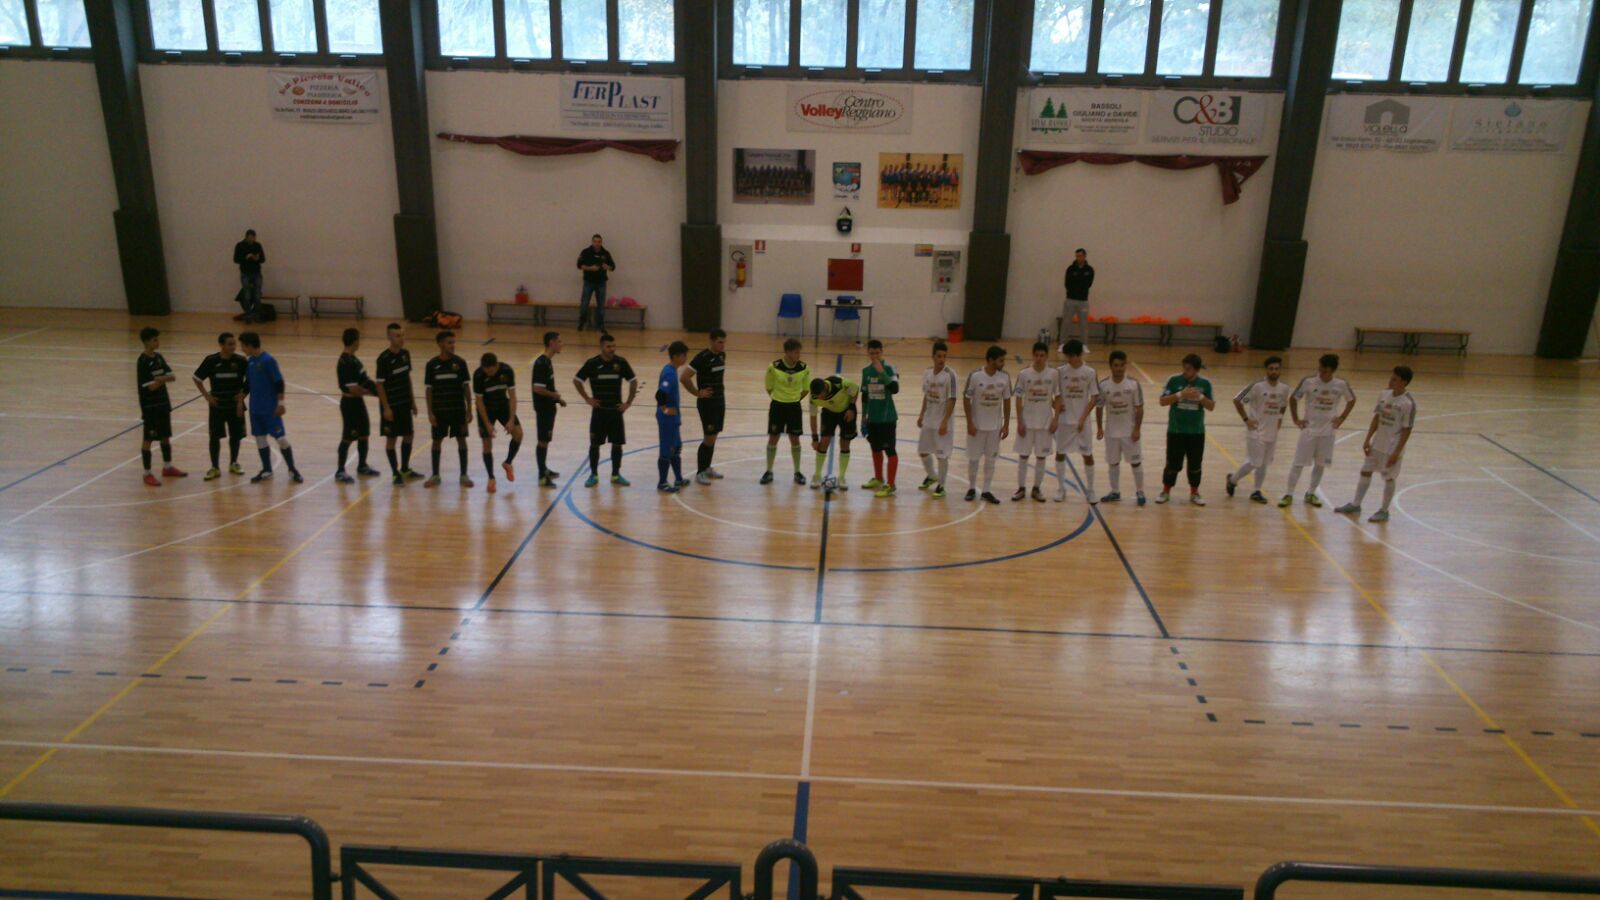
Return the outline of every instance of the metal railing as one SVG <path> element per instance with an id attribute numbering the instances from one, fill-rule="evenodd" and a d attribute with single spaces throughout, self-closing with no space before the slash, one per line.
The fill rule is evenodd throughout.
<path id="1" fill-rule="evenodd" d="M 1320 863 L 1282 862 L 1267 869 L 1256 882 L 1254 900 L 1274 900 L 1278 887 L 1291 882 L 1312 882 L 1379 885 L 1600 895 L 1600 877 L 1595 877 L 1508 871 L 1356 865 Z"/>
<path id="2" fill-rule="evenodd" d="M 357 845 L 345 845 L 340 852 L 340 866 L 343 873 L 342 886 L 342 900 L 356 900 L 358 884 L 383 900 L 399 900 L 399 896 L 387 887 L 377 875 L 367 869 L 368 865 L 484 871 L 514 872 L 510 879 L 488 895 L 486 900 L 504 900 L 522 889 L 527 900 L 536 900 L 536 876 L 540 857 L 520 854 L 490 853 Z"/>

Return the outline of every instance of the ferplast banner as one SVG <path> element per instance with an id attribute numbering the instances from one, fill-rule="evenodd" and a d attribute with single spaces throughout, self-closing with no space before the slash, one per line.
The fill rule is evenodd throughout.
<path id="1" fill-rule="evenodd" d="M 1265 131 L 1266 99 L 1264 95 L 1219 89 L 1215 90 L 1151 91 L 1146 112 L 1148 143 L 1214 149 L 1233 147 L 1253 150 L 1260 142 Z"/>
<path id="2" fill-rule="evenodd" d="M 1543 152 L 1557 151 L 1565 147 L 1573 103 L 1569 101 L 1495 98 L 1456 100 L 1450 130 L 1450 149 L 1466 151 Z"/>
<path id="3" fill-rule="evenodd" d="M 1146 92 L 1112 89 L 1052 88 L 1033 88 L 1028 93 L 1028 137 L 1032 143 L 1054 143 L 1104 145 L 1134 144 L 1138 142 Z"/>
<path id="4" fill-rule="evenodd" d="M 561 118 L 563 130 L 582 133 L 609 132 L 637 132 L 670 134 L 674 131 L 671 81 L 667 79 L 620 76 L 567 75 L 559 81 Z"/>
<path id="5" fill-rule="evenodd" d="M 912 86 L 883 84 L 863 85 L 825 85 L 814 83 L 791 83 L 788 89 L 787 130 L 791 132 L 841 132 L 907 134 L 911 133 L 912 99 Z"/>
<path id="6" fill-rule="evenodd" d="M 1329 97 L 1326 139 L 1330 147 L 1346 150 L 1381 150 L 1411 153 L 1439 151 L 1444 144 L 1449 116 L 1449 101 L 1441 98 L 1413 97 L 1392 97 L 1352 94 L 1342 94 Z"/>
<path id="7" fill-rule="evenodd" d="M 370 123 L 379 121 L 382 108 L 381 82 L 376 71 L 348 70 L 288 70 L 267 72 L 271 89 L 272 116 L 275 120 L 335 124 Z"/>

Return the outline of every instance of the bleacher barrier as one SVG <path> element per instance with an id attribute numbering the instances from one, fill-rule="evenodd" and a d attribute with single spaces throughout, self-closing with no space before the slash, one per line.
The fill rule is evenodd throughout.
<path id="1" fill-rule="evenodd" d="M 376 866 L 509 873 L 509 879 L 488 895 L 488 900 L 503 900 L 519 893 L 528 900 L 556 900 L 558 887 L 565 885 L 589 900 L 606 900 L 608 895 L 588 881 L 590 877 L 638 879 L 697 882 L 685 900 L 707 900 L 725 893 L 727 900 L 775 900 L 776 865 L 787 860 L 791 865 L 787 897 L 820 900 L 818 862 L 806 845 L 786 838 L 763 847 L 753 864 L 753 894 L 743 895 L 739 864 L 689 862 L 348 845 L 339 852 L 343 877 L 332 870 L 331 848 L 323 828 L 303 816 L 11 802 L 0 802 L 0 820 L 301 836 L 311 849 L 311 900 L 332 900 L 335 883 L 340 885 L 342 900 L 355 900 L 361 887 L 382 900 L 400 900 L 370 868 Z M 1245 888 L 1208 885 L 1167 884 L 838 867 L 832 870 L 830 900 L 869 900 L 864 889 L 921 890 L 970 897 L 989 896 L 1014 900 L 1055 900 L 1069 897 L 1178 900 L 1243 900 Z M 1305 882 L 1593 895 L 1600 895 L 1600 877 L 1505 871 L 1285 862 L 1269 867 L 1255 883 L 1254 900 L 1275 900 L 1278 887 L 1293 882 Z M 79 896 L 23 889 L 0 883 L 0 896 Z"/>

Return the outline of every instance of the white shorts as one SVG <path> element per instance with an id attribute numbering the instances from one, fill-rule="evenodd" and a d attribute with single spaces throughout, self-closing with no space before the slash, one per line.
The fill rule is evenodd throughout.
<path id="1" fill-rule="evenodd" d="M 969 435 L 967 439 L 966 452 L 969 459 L 998 456 L 1001 448 L 1001 443 L 998 430 L 987 431 L 979 430 L 976 435 Z"/>
<path id="2" fill-rule="evenodd" d="M 1086 421 L 1082 429 L 1075 430 L 1070 423 L 1063 422 L 1059 425 L 1055 435 L 1056 453 L 1063 454 L 1074 452 L 1084 455 L 1091 455 L 1093 451 L 1093 427 L 1091 423 Z"/>
<path id="3" fill-rule="evenodd" d="M 1334 434 L 1316 435 L 1307 430 L 1302 430 L 1299 435 L 1293 463 L 1294 467 L 1303 467 L 1309 465 L 1327 467 L 1332 464 L 1334 452 L 1335 438 Z"/>
<path id="4" fill-rule="evenodd" d="M 1105 442 L 1107 462 L 1111 465 L 1118 465 L 1125 455 L 1131 465 L 1140 465 L 1142 461 L 1141 443 L 1129 438 L 1106 437 Z"/>
<path id="5" fill-rule="evenodd" d="M 1015 452 L 1020 457 L 1036 456 L 1041 458 L 1050 454 L 1055 435 L 1049 431 L 1048 426 L 1037 428 L 1029 427 L 1025 434 L 1018 434 L 1015 443 Z"/>
<path id="6" fill-rule="evenodd" d="M 1259 469 L 1264 469 L 1269 465 L 1275 454 L 1276 440 L 1268 442 L 1259 440 L 1247 435 L 1247 457 L 1252 466 Z"/>
<path id="7" fill-rule="evenodd" d="M 1361 475 L 1368 475 L 1376 473 L 1385 480 L 1394 480 L 1398 477 L 1403 461 L 1403 457 L 1391 467 L 1385 466 L 1392 451 L 1388 450 L 1379 451 L 1375 448 L 1374 452 L 1365 456 L 1361 470 Z"/>
<path id="8" fill-rule="evenodd" d="M 918 453 L 922 456 L 931 455 L 941 459 L 948 459 L 953 452 L 955 432 L 958 426 L 954 421 L 950 422 L 944 435 L 939 434 L 939 424 L 936 420 L 931 426 L 925 424 L 920 430 L 918 442 Z"/>

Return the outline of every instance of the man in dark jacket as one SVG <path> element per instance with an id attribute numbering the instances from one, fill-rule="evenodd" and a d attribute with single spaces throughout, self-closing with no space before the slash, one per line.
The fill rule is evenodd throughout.
<path id="1" fill-rule="evenodd" d="M 241 279 L 241 289 L 235 299 L 244 308 L 244 322 L 255 322 L 257 317 L 257 308 L 261 301 L 263 282 L 261 268 L 266 259 L 262 245 L 256 240 L 256 233 L 253 229 L 246 232 L 243 240 L 235 244 L 233 262 L 240 267 Z"/>
<path id="2" fill-rule="evenodd" d="M 1063 307 L 1061 324 L 1057 338 L 1065 338 L 1070 331 L 1073 315 L 1077 315 L 1080 325 L 1080 338 L 1087 352 L 1088 342 L 1089 292 L 1095 277 L 1094 268 L 1087 263 L 1086 249 L 1080 248 L 1075 251 L 1075 261 L 1065 270 L 1064 283 L 1066 300 Z"/>
<path id="3" fill-rule="evenodd" d="M 590 245 L 581 252 L 576 265 L 583 272 L 583 286 L 580 302 L 579 331 L 583 329 L 589 318 L 589 305 L 592 296 L 596 299 L 594 323 L 597 330 L 605 332 L 604 313 L 608 272 L 616 269 L 615 261 L 603 244 L 601 235 L 594 234 Z"/>

